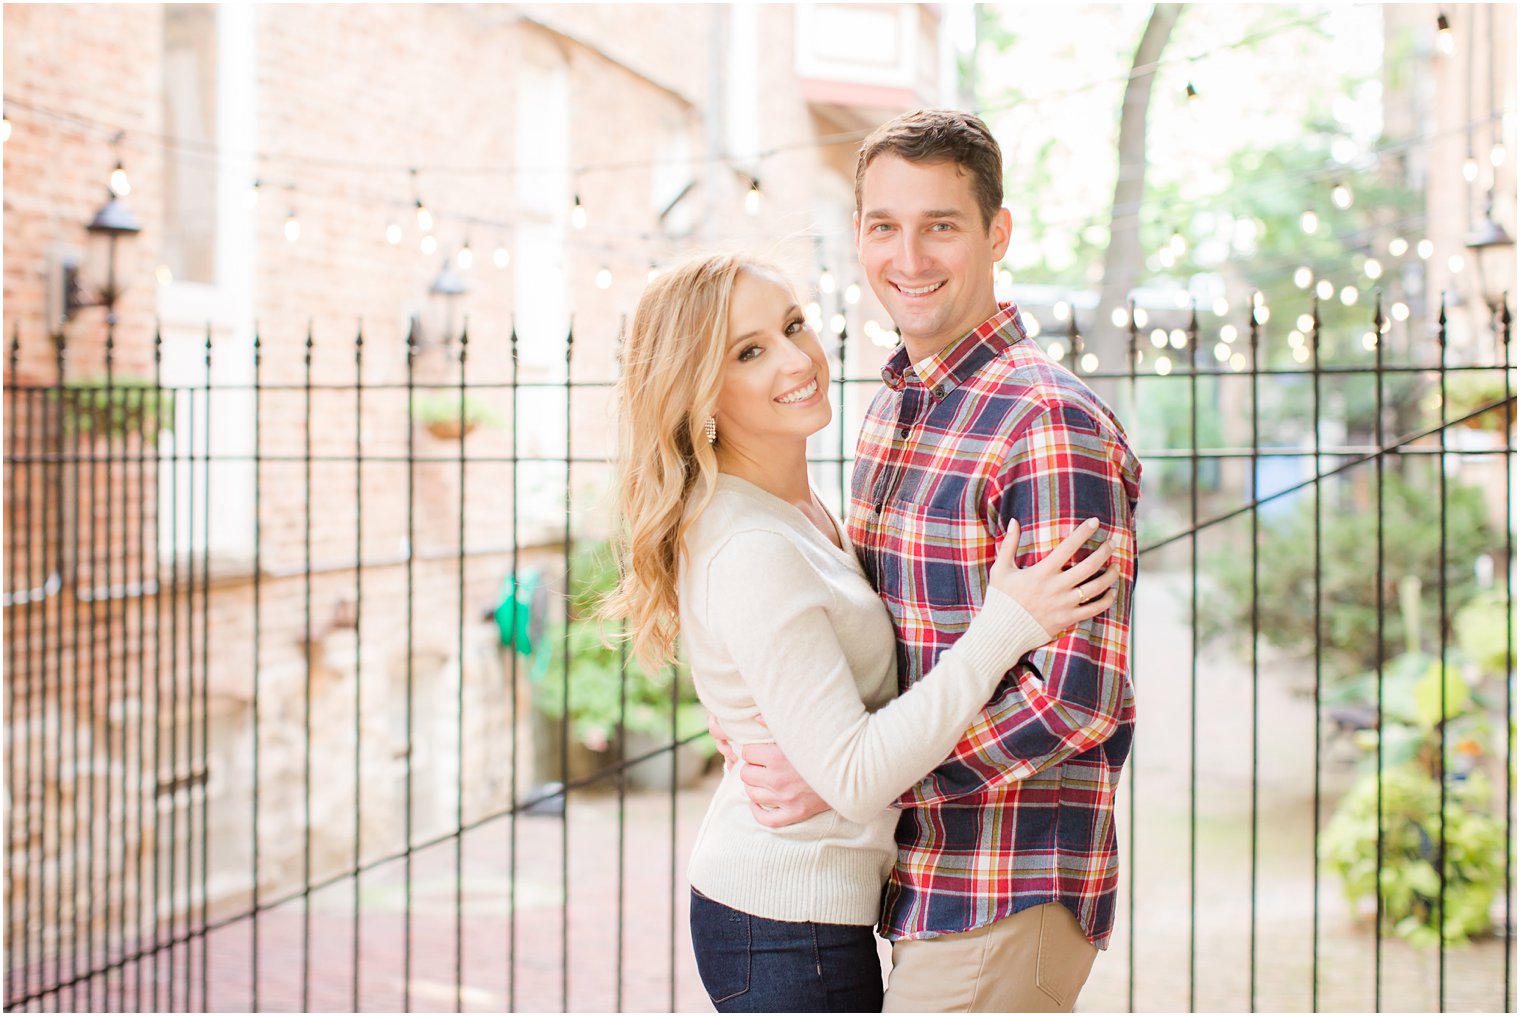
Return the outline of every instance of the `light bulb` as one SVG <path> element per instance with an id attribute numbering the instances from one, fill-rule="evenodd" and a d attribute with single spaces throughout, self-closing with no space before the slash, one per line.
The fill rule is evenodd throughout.
<path id="1" fill-rule="evenodd" d="M 456 256 L 456 264 L 461 271 L 467 271 L 473 266 L 473 253 L 467 242 L 458 252 Z"/>
<path id="2" fill-rule="evenodd" d="M 1410 315 L 1410 310 L 1406 303 L 1400 302 L 1394 302 L 1390 309 L 1391 316 L 1396 320 L 1401 322 L 1407 320 Z"/>
<path id="3" fill-rule="evenodd" d="M 609 268 L 603 267 L 597 273 L 595 282 L 599 289 L 606 290 L 611 287 L 613 279 L 612 274 Z"/>
<path id="4" fill-rule="evenodd" d="M 254 180 L 247 194 L 246 205 L 249 210 L 253 209 L 257 207 L 259 200 L 261 184 L 260 180 Z"/>
<path id="5" fill-rule="evenodd" d="M 1332 298 L 1335 292 L 1333 284 L 1327 279 L 1321 279 L 1316 285 L 1315 291 L 1317 296 L 1322 300 L 1328 300 Z"/>
<path id="6" fill-rule="evenodd" d="M 1491 166 L 1498 167 L 1504 163 L 1506 156 L 1506 151 L 1505 146 L 1501 143 L 1496 143 L 1491 147 L 1490 156 Z"/>
<path id="7" fill-rule="evenodd" d="M 1408 241 L 1401 237 L 1396 237 L 1388 243 L 1388 251 L 1391 256 L 1397 257 L 1401 257 L 1408 251 L 1409 247 Z"/>
<path id="8" fill-rule="evenodd" d="M 1143 328 L 1147 326 L 1148 320 L 1148 315 L 1144 308 L 1136 307 L 1134 310 L 1134 322 L 1137 328 Z"/>
<path id="9" fill-rule="evenodd" d="M 1469 156 L 1464 160 L 1462 171 L 1465 180 L 1470 183 L 1476 181 L 1478 176 L 1478 164 L 1476 158 Z"/>
<path id="10" fill-rule="evenodd" d="M 1122 329 L 1129 325 L 1129 315 L 1126 309 L 1122 307 L 1118 307 L 1113 310 L 1111 314 L 1111 321 L 1114 327 Z"/>
<path id="11" fill-rule="evenodd" d="M 1314 323 L 1312 315 L 1305 313 L 1299 315 L 1296 321 L 1297 328 L 1304 332 L 1312 331 Z"/>
<path id="12" fill-rule="evenodd" d="M 1460 274 L 1465 266 L 1465 261 L 1461 254 L 1452 254 L 1448 260 L 1448 265 L 1449 271 L 1453 274 Z"/>
<path id="13" fill-rule="evenodd" d="M 1230 346 L 1222 342 L 1215 345 L 1213 350 L 1216 360 L 1222 363 L 1227 361 L 1231 354 Z"/>
<path id="14" fill-rule="evenodd" d="M 1176 258 L 1170 246 L 1159 249 L 1157 254 L 1157 258 L 1159 262 L 1163 267 L 1170 268 L 1174 266 L 1176 262 Z"/>
<path id="15" fill-rule="evenodd" d="M 1376 258 L 1369 258 L 1363 266 L 1364 271 L 1368 278 L 1374 280 L 1380 278 L 1383 273 L 1383 269 L 1381 264 Z"/>
<path id="16" fill-rule="evenodd" d="M 835 313 L 830 320 L 830 328 L 833 333 L 837 335 L 843 332 L 847 323 L 843 314 Z"/>
<path id="17" fill-rule="evenodd" d="M 1229 365 L 1234 371 L 1239 371 L 1245 368 L 1247 361 L 1245 355 L 1241 353 L 1234 353 L 1230 359 Z"/>
<path id="18" fill-rule="evenodd" d="M 1168 356 L 1162 355 L 1157 357 L 1156 366 L 1156 371 L 1158 375 L 1166 376 L 1170 374 L 1172 370 L 1172 363 Z"/>
<path id="19" fill-rule="evenodd" d="M 570 217 L 572 227 L 577 230 L 583 230 L 587 224 L 587 213 L 581 201 L 579 194 L 575 194 Z"/>
<path id="20" fill-rule="evenodd" d="M 761 195 L 758 179 L 752 177 L 750 188 L 745 196 L 744 206 L 747 214 L 754 216 L 760 211 Z"/>
<path id="21" fill-rule="evenodd" d="M 1300 222 L 1301 228 L 1306 234 L 1312 234 L 1316 232 L 1319 222 L 1317 214 L 1311 210 L 1307 210 L 1301 214 Z"/>
<path id="22" fill-rule="evenodd" d="M 1353 202 L 1353 195 L 1351 189 L 1343 183 L 1336 183 L 1332 190 L 1332 199 L 1335 205 L 1342 210 L 1349 209 Z"/>
<path id="23" fill-rule="evenodd" d="M 844 294 L 844 298 L 847 304 L 853 305 L 858 304 L 861 297 L 861 290 L 858 284 L 852 284 L 846 287 Z"/>
<path id="24" fill-rule="evenodd" d="M 1167 345 L 1168 338 L 1167 333 L 1164 329 L 1156 328 L 1150 334 L 1150 340 L 1153 346 L 1158 349 L 1163 348 Z"/>
<path id="25" fill-rule="evenodd" d="M 1182 328 L 1173 328 L 1169 334 L 1170 343 L 1173 348 L 1181 350 L 1185 348 L 1187 344 L 1187 334 Z"/>
<path id="26" fill-rule="evenodd" d="M 1099 359 L 1095 353 L 1085 353 L 1081 359 L 1081 368 L 1083 372 L 1090 373 L 1094 372 L 1098 369 L 1099 363 Z"/>
<path id="27" fill-rule="evenodd" d="M 288 213 L 287 219 L 284 224 L 284 234 L 287 241 L 294 242 L 299 238 L 301 231 L 301 226 L 293 210 Z"/>
<path id="28" fill-rule="evenodd" d="M 1307 289 L 1313 283 L 1313 273 L 1311 269 L 1307 267 L 1296 268 L 1293 278 L 1295 285 L 1301 289 Z"/>
<path id="29" fill-rule="evenodd" d="M 130 182 L 126 173 L 119 161 L 111 174 L 109 186 L 112 193 L 118 197 L 124 197 L 130 194 L 131 190 Z"/>
<path id="30" fill-rule="evenodd" d="M 1296 349 L 1302 346 L 1305 341 L 1305 336 L 1300 330 L 1292 330 L 1288 336 L 1288 343 L 1290 347 Z"/>
<path id="31" fill-rule="evenodd" d="M 399 224 L 392 222 L 386 227 L 385 236 L 388 243 L 394 246 L 398 245 L 402 242 L 403 236 L 403 231 Z"/>
<path id="32" fill-rule="evenodd" d="M 499 269 L 503 269 L 509 266 L 510 262 L 510 253 L 508 249 L 505 245 L 498 245 L 493 252 L 493 263 Z"/>
<path id="33" fill-rule="evenodd" d="M 431 213 L 419 198 L 416 203 L 416 214 L 418 226 L 423 233 L 428 233 L 432 230 L 434 223 L 434 219 Z"/>
<path id="34" fill-rule="evenodd" d="M 1054 317 L 1058 320 L 1064 322 L 1069 321 L 1071 316 L 1071 305 L 1064 301 L 1059 301 L 1054 306 L 1052 310 Z"/>
<path id="35" fill-rule="evenodd" d="M 155 271 L 156 280 L 161 285 L 167 286 L 173 282 L 173 273 L 167 264 L 159 264 Z"/>
<path id="36" fill-rule="evenodd" d="M 1416 252 L 1419 258 L 1423 260 L 1428 260 L 1434 254 L 1434 245 L 1432 241 L 1428 239 L 1421 239 L 1416 246 Z"/>
<path id="37" fill-rule="evenodd" d="M 1450 56 L 1454 53 L 1455 45 L 1453 36 L 1448 17 L 1445 13 L 1439 13 L 1437 21 L 1438 28 L 1437 37 L 1437 50 L 1443 56 Z"/>
<path id="38" fill-rule="evenodd" d="M 438 246 L 436 238 L 433 235 L 429 234 L 423 237 L 420 243 L 420 248 L 423 254 L 431 256 L 437 251 Z"/>
<path id="39" fill-rule="evenodd" d="M 1295 361 L 1301 363 L 1307 362 L 1311 355 L 1307 346 L 1297 346 L 1292 351 L 1292 355 Z"/>
<path id="40" fill-rule="evenodd" d="M 830 294 L 834 292 L 836 288 L 836 282 L 829 269 L 824 268 L 819 278 L 818 284 L 820 292 L 826 294 Z"/>
<path id="41" fill-rule="evenodd" d="M 1214 314 L 1219 317 L 1223 317 L 1228 314 L 1230 307 L 1228 300 L 1222 297 L 1214 301 L 1212 308 Z"/>
<path id="42" fill-rule="evenodd" d="M 1359 296 L 1358 290 L 1354 286 L 1346 285 L 1340 292 L 1340 299 L 1344 306 L 1351 306 L 1357 303 Z"/>
<path id="43" fill-rule="evenodd" d="M 646 277 L 646 282 L 652 282 L 660 275 L 660 270 L 658 266 L 651 262 Z"/>
<path id="44" fill-rule="evenodd" d="M 1220 327 L 1219 333 L 1221 340 L 1227 343 L 1233 343 L 1238 337 L 1238 330 L 1233 324 L 1226 324 Z"/>

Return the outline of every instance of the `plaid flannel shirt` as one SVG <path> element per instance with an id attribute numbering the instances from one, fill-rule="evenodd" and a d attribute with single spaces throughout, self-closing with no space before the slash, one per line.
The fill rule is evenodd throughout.
<path id="1" fill-rule="evenodd" d="M 1141 469 L 1112 413 L 1081 381 L 1026 340 L 1016 307 L 1008 305 L 962 340 L 915 368 L 900 348 L 882 371 L 886 385 L 872 402 L 861 434 L 852 482 L 849 534 L 896 627 L 900 687 L 906 689 L 922 677 L 965 630 L 984 598 L 987 574 L 1010 518 L 1022 526 L 1020 566 L 1032 565 L 1084 519 L 1096 516 L 1114 544 L 1114 562 L 1121 569 L 1115 606 L 1025 657 L 1001 682 L 991 701 L 944 763 L 900 799 L 899 859 L 886 887 L 881 932 L 891 940 L 967 931 L 1050 901 L 1065 904 L 1097 947 L 1106 948 L 1114 917 L 1119 862 L 1113 816 L 1115 792 L 1133 735 L 1134 703 L 1129 667 L 1130 622 L 1136 559 L 1134 516 Z"/>

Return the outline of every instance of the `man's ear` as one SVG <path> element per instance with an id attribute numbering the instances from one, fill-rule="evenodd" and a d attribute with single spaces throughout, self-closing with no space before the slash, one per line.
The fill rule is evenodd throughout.
<path id="1" fill-rule="evenodd" d="M 1000 207 L 996 213 L 990 225 L 988 236 L 992 246 L 992 257 L 994 261 L 1001 261 L 1005 254 L 1011 240 L 1011 212 L 1005 207 Z"/>
<path id="2" fill-rule="evenodd" d="M 858 209 L 853 215 L 853 223 L 854 245 L 858 256 L 860 247 L 860 234 L 861 218 Z"/>

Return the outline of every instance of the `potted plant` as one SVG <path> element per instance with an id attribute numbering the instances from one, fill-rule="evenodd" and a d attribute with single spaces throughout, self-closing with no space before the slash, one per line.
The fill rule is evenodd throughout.
<path id="1" fill-rule="evenodd" d="M 463 394 L 456 388 L 447 388 L 438 391 L 414 394 L 411 404 L 411 416 L 430 434 L 443 440 L 459 440 L 480 425 L 500 427 L 502 419 L 484 399 L 470 394 Z"/>
<path id="2" fill-rule="evenodd" d="M 592 749 L 603 750 L 620 743 L 625 761 L 649 754 L 650 759 L 628 769 L 629 782 L 640 787 L 669 786 L 671 762 L 661 748 L 675 751 L 676 785 L 688 783 L 699 775 L 715 749 L 709 737 L 700 737 L 688 745 L 680 743 L 706 730 L 706 711 L 697 698 L 688 669 L 682 663 L 650 672 L 637 663 L 620 640 L 619 624 L 595 616 L 600 601 L 617 586 L 616 560 L 609 544 L 601 541 L 577 547 L 570 560 L 571 592 L 568 602 L 568 624 L 551 625 L 537 651 L 548 655 L 533 670 L 541 674 L 535 696 L 542 711 L 556 720 L 565 714 L 565 655 L 568 648 L 568 709 L 572 735 Z"/>
<path id="3" fill-rule="evenodd" d="M 1515 393 L 1506 391 L 1506 372 L 1501 368 L 1454 372 L 1448 376 L 1446 384 L 1447 419 L 1460 421 L 1469 428 L 1502 432 L 1506 421 L 1505 399 L 1508 395 L 1510 415 L 1515 413 Z M 1485 412 L 1477 412 L 1485 407 L 1494 407 Z"/>

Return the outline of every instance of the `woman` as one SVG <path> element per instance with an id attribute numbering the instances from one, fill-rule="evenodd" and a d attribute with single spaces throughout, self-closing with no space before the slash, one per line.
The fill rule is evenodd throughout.
<path id="1" fill-rule="evenodd" d="M 1097 524 L 1090 519 L 1036 566 L 1015 566 L 1016 528 L 1001 542 L 980 612 L 928 676 L 897 698 L 894 632 L 886 610 L 864 576 L 841 526 L 809 488 L 806 439 L 830 422 L 827 360 L 781 273 L 754 258 L 720 255 L 695 259 L 660 276 L 645 290 L 630 326 L 620 383 L 622 582 L 608 609 L 629 619 L 635 653 L 647 666 L 667 663 L 680 633 L 700 698 L 737 744 L 773 738 L 833 810 L 781 830 L 755 823 L 736 768 L 725 774 L 701 828 L 689 865 L 692 934 L 699 972 L 718 1011 L 877 1011 L 883 991 L 874 935 L 882 887 L 896 856 L 892 801 L 942 761 L 1018 658 L 1114 602 L 1107 544 L 1070 569 L 1062 570 Z M 1093 599 L 1079 603 L 1082 584 Z"/>

